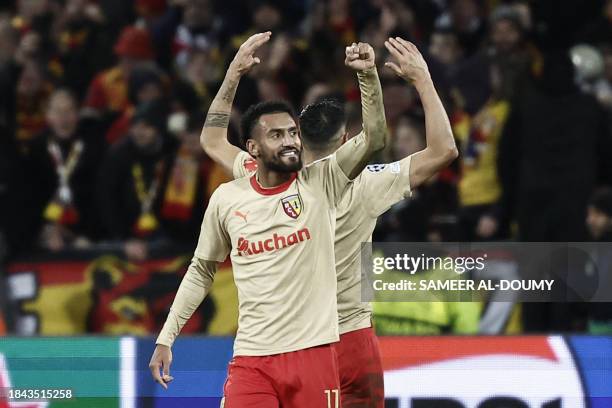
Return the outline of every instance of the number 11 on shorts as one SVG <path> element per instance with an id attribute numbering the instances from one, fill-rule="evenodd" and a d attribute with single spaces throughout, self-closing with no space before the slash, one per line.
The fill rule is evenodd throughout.
<path id="1" fill-rule="evenodd" d="M 339 408 L 339 390 L 337 389 L 329 389 L 324 391 L 327 397 L 327 408 Z M 333 402 L 332 403 L 332 398 L 333 398 Z M 333 397 L 332 396 L 333 393 Z"/>

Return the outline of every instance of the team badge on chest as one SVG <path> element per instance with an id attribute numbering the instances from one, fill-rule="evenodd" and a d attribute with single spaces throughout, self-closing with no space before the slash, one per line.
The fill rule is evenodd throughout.
<path id="1" fill-rule="evenodd" d="M 301 198 L 298 193 L 284 198 L 280 200 L 284 211 L 288 216 L 294 219 L 298 218 L 302 211 L 303 206 Z"/>

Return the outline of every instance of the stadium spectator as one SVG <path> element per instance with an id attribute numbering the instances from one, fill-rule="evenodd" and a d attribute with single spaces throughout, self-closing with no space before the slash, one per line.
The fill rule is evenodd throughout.
<path id="1" fill-rule="evenodd" d="M 486 31 L 486 19 L 484 18 L 483 1 L 479 0 L 448 0 L 448 9 L 439 16 L 436 22 L 437 27 L 451 28 L 458 34 L 460 42 L 467 55 L 473 55 L 479 48 L 483 42 Z"/>
<path id="2" fill-rule="evenodd" d="M 377 53 L 381 55 L 385 54 L 386 50 L 384 46 L 384 41 L 391 37 L 397 37 L 408 38 L 417 43 L 420 42 L 422 34 L 419 29 L 414 10 L 415 4 L 396 0 L 381 2 L 370 1 L 368 5 L 360 9 L 353 10 L 354 18 L 359 34 L 360 40 L 370 42 Z M 391 78 L 392 76 L 387 73 L 383 76 Z"/>
<path id="3" fill-rule="evenodd" d="M 603 242 L 608 242 L 612 241 L 612 190 L 609 188 L 601 188 L 594 193 L 589 202 L 586 221 L 591 237 L 594 241 Z"/>
<path id="4" fill-rule="evenodd" d="M 215 13 L 214 4 L 213 0 L 185 0 L 183 14 L 182 23 L 177 27 L 175 32 L 173 48 L 175 55 L 175 62 L 180 71 L 185 68 L 193 52 L 209 52 L 213 57 L 213 63 L 218 65 L 222 63 L 222 54 L 221 53 L 224 39 L 224 35 L 222 31 L 224 22 L 220 14 Z"/>
<path id="5" fill-rule="evenodd" d="M 162 73 L 154 67 L 143 66 L 133 69 L 130 73 L 127 84 L 128 92 L 128 99 L 129 103 L 118 118 L 112 124 L 106 134 L 106 139 L 107 143 L 112 144 L 121 139 L 128 131 L 131 119 L 134 113 L 135 107 L 144 104 L 164 100 L 168 83 Z"/>
<path id="6" fill-rule="evenodd" d="M 185 69 L 179 71 L 178 76 L 172 87 L 174 98 L 182 102 L 179 109 L 187 111 L 194 109 L 206 110 L 212 101 L 214 95 L 214 91 L 219 85 L 219 73 L 218 69 L 219 65 L 214 63 L 214 57 L 210 52 L 202 51 L 193 51 L 189 56 Z"/>
<path id="7" fill-rule="evenodd" d="M 499 141 L 510 110 L 510 103 L 503 96 L 499 65 L 492 65 L 490 76 L 492 92 L 491 96 L 487 103 L 473 116 L 459 110 L 453 115 L 453 129 L 456 137 L 460 142 L 462 153 L 460 160 L 460 172 L 458 190 L 460 208 L 459 212 L 460 234 L 462 240 L 470 241 L 479 240 L 487 240 L 506 237 L 504 227 L 500 225 L 498 202 L 501 196 L 501 186 L 497 172 L 497 160 Z"/>
<path id="8" fill-rule="evenodd" d="M 598 173 L 610 154 L 604 148 L 606 139 L 610 138 L 601 108 L 593 97 L 581 93 L 575 85 L 573 65 L 566 52 L 553 52 L 545 56 L 543 70 L 532 86 L 525 88 L 514 104 L 500 142 L 498 172 L 503 185 L 502 202 L 503 215 L 516 217 L 519 241 L 584 241 L 587 237 L 585 223 L 588 199 L 602 175 Z M 551 330 L 564 331 L 575 330 L 574 323 L 582 312 L 566 303 L 528 303 L 523 305 L 523 322 L 525 330 L 539 332 Z"/>
<path id="9" fill-rule="evenodd" d="M 380 217 L 374 236 L 374 241 L 403 242 L 436 241 L 453 239 L 454 235 L 455 223 L 452 216 L 447 216 L 455 212 L 456 207 L 455 190 L 452 183 L 448 183 L 444 171 L 438 177 L 427 181 L 413 191 L 410 199 L 399 202 Z M 404 115 L 399 119 L 392 136 L 392 161 L 396 160 L 421 150 L 425 147 L 425 131 L 422 118 L 413 116 Z"/>
<path id="10" fill-rule="evenodd" d="M 24 218 L 32 223 L 33 234 L 38 236 L 38 245 L 46 250 L 59 251 L 68 247 L 81 247 L 88 246 L 91 238 L 96 237 L 96 230 L 92 180 L 96 178 L 99 162 L 98 158 L 104 152 L 96 122 L 86 120 L 79 122 L 77 100 L 68 90 L 60 89 L 51 94 L 46 114 L 46 122 L 48 129 L 35 137 L 28 145 L 29 155 L 23 159 L 21 171 L 25 176 L 24 191 L 20 193 L 28 196 L 28 206 L 20 210 Z M 29 186 L 38 186 L 35 190 Z M 29 223 L 25 221 L 24 228 Z"/>
<path id="11" fill-rule="evenodd" d="M 146 240 L 161 235 L 159 219 L 163 195 L 173 151 L 165 134 L 166 124 L 165 111 L 161 104 L 144 104 L 137 108 L 132 118 L 128 136 L 110 149 L 102 167 L 98 181 L 97 194 L 97 205 L 105 236 L 115 240 L 130 240 L 126 246 L 126 253 L 132 258 L 141 260 L 146 258 Z"/>
<path id="12" fill-rule="evenodd" d="M 608 188 L 601 188 L 594 193 L 590 200 L 587 214 L 586 223 L 590 233 L 591 239 L 596 242 L 608 242 L 612 241 L 612 189 Z M 588 329 L 591 334 L 612 334 L 612 303 L 606 302 L 594 302 L 589 305 L 589 310 Z M 596 258 L 597 268 L 606 275 L 599 277 L 604 280 L 602 287 L 609 283 L 612 278 L 609 274 L 612 263 L 612 257 L 608 251 L 596 251 L 599 256 Z"/>
<path id="13" fill-rule="evenodd" d="M 174 114 L 171 118 L 170 124 L 173 118 L 181 123 L 177 125 L 173 132 L 179 143 L 176 155 L 171 165 L 160 211 L 161 221 L 168 236 L 175 242 L 190 245 L 196 240 L 200 231 L 201 220 L 211 194 L 221 184 L 230 180 L 219 165 L 215 163 L 206 156 L 200 145 L 200 135 L 205 115 L 200 111 L 194 111 L 188 115 L 184 113 Z"/>
<path id="14" fill-rule="evenodd" d="M 606 162 L 610 154 L 601 148 L 610 137 L 601 108 L 592 96 L 580 93 L 574 82 L 574 69 L 566 52 L 555 52 L 546 56 L 542 73 L 536 79 L 532 86 L 526 88 L 515 102 L 500 142 L 499 163 L 499 174 L 503 183 L 506 215 L 515 214 L 519 229 L 519 239 L 526 241 L 579 241 L 587 238 L 584 223 L 588 199 L 599 179 L 605 175 L 599 174 L 600 164 Z M 567 188 L 572 185 L 572 194 L 567 195 Z"/>
<path id="15" fill-rule="evenodd" d="M 447 69 L 452 69 L 456 64 L 460 62 L 463 56 L 463 50 L 459 42 L 457 34 L 450 28 L 437 28 L 432 34 L 430 38 L 429 49 L 429 53 L 437 62 L 441 64 Z"/>
<path id="16" fill-rule="evenodd" d="M 53 87 L 46 77 L 44 69 L 40 64 L 32 60 L 24 64 L 17 82 L 16 95 L 16 130 L 15 135 L 16 141 L 22 153 L 27 154 L 26 145 L 34 136 L 45 128 L 45 106 Z"/>
<path id="17" fill-rule="evenodd" d="M 490 18 L 490 28 L 488 36 L 488 44 L 473 56 L 457 66 L 452 74 L 451 87 L 455 89 L 455 101 L 459 108 L 472 115 L 479 111 L 491 96 L 492 91 L 490 81 L 482 81 L 483 77 L 488 79 L 492 64 L 499 72 L 499 89 L 495 91 L 505 100 L 512 101 L 516 93 L 524 85 L 539 57 L 538 52 L 527 39 L 527 34 L 522 24 L 521 16 L 517 10 L 510 6 L 499 6 L 492 14 Z"/>
<path id="18" fill-rule="evenodd" d="M 288 60 L 295 46 L 293 37 L 295 34 L 287 24 L 288 20 L 285 7 L 282 2 L 275 0 L 257 0 L 250 3 L 250 9 L 252 17 L 251 26 L 244 32 L 233 37 L 230 42 L 234 53 L 250 35 L 259 32 L 272 31 L 274 34 L 269 43 L 264 45 L 258 52 L 261 62 L 251 71 L 237 91 L 236 100 L 236 105 L 239 111 L 244 111 L 245 107 L 260 100 L 268 100 L 289 99 L 299 104 L 300 100 L 295 97 L 303 92 L 303 84 L 291 80 L 292 77 L 299 77 L 303 75 L 298 67 L 292 66 L 287 66 Z M 257 100 L 252 99 L 256 94 Z"/>
<path id="19" fill-rule="evenodd" d="M 53 59 L 55 69 L 62 85 L 69 88 L 72 92 L 76 94 L 79 101 L 83 98 L 88 85 L 95 74 L 103 68 L 112 65 L 112 52 L 106 44 L 110 43 L 110 39 L 104 27 L 107 22 L 99 5 L 85 0 L 68 0 L 54 22 L 52 31 L 56 54 Z"/>
<path id="20" fill-rule="evenodd" d="M 45 48 L 49 50 L 50 40 L 50 31 L 54 21 L 53 6 L 53 2 L 49 0 L 42 0 L 38 1 L 15 1 L 16 12 L 12 20 L 12 25 L 20 34 L 22 38 L 28 33 L 36 32 L 45 42 Z"/>
<path id="21" fill-rule="evenodd" d="M 122 113 L 129 105 L 127 80 L 133 69 L 146 63 L 153 64 L 155 54 L 149 33 L 144 29 L 128 26 L 123 30 L 119 39 L 113 49 L 119 60 L 116 65 L 96 75 L 89 87 L 84 104 L 86 114 L 105 118 L 108 114 L 114 116 Z"/>

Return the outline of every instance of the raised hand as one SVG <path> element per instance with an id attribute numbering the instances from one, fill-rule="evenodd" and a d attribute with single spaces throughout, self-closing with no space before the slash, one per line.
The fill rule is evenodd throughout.
<path id="1" fill-rule="evenodd" d="M 359 44 L 354 43 L 350 46 L 346 47 L 345 52 L 346 56 L 345 61 L 345 65 L 357 71 L 364 71 L 369 69 L 375 67 L 375 55 L 374 50 L 368 43 L 357 43 Z"/>
<path id="2" fill-rule="evenodd" d="M 240 47 L 230 65 L 229 69 L 234 71 L 241 76 L 248 72 L 253 67 L 261 62 L 258 57 L 254 57 L 254 53 L 264 44 L 269 41 L 272 32 L 267 32 L 255 34 L 248 38 Z"/>
<path id="3" fill-rule="evenodd" d="M 384 42 L 387 49 L 396 60 L 385 62 L 385 66 L 389 68 L 397 75 L 407 81 L 414 82 L 425 79 L 430 78 L 428 67 L 422 55 L 414 44 L 399 37 L 391 38 Z"/>

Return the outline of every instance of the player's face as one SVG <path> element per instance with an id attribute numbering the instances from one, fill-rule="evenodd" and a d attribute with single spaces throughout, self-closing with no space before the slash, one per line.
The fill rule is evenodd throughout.
<path id="1" fill-rule="evenodd" d="M 300 170 L 302 166 L 301 154 L 302 152 L 302 146 L 297 125 L 293 118 L 287 113 L 274 113 L 262 115 L 253 130 L 255 137 L 251 141 L 250 151 L 253 156 L 260 160 L 265 167 L 271 170 L 282 172 L 294 172 Z"/>

